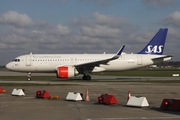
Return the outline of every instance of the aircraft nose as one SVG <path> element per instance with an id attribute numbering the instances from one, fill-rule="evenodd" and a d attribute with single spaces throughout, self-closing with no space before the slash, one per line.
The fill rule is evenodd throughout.
<path id="1" fill-rule="evenodd" d="M 6 64 L 6 67 L 9 71 L 12 67 L 11 63 L 7 63 L 9 64 Z"/>

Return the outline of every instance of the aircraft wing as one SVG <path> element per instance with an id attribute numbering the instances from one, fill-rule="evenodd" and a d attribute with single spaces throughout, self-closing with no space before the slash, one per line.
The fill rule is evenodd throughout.
<path id="1" fill-rule="evenodd" d="M 125 47 L 125 45 L 123 45 L 113 57 L 106 59 L 97 61 L 89 62 L 81 64 L 74 65 L 76 68 L 80 73 L 85 70 L 91 71 L 95 68 L 94 67 L 101 65 L 99 64 L 106 64 L 110 61 L 117 59 L 118 59 Z"/>

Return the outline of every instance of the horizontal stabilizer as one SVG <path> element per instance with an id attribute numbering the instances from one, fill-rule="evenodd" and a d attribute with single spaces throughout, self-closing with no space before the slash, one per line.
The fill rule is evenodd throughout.
<path id="1" fill-rule="evenodd" d="M 174 57 L 170 55 L 166 55 L 161 57 L 155 58 L 151 59 L 153 60 L 157 60 L 166 58 L 170 58 Z"/>

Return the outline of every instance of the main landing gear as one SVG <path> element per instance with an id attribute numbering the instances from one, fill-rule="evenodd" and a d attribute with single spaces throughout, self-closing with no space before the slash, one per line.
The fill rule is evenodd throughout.
<path id="1" fill-rule="evenodd" d="M 27 81 L 31 81 L 31 73 L 29 72 L 28 74 Z"/>
<path id="2" fill-rule="evenodd" d="M 89 75 L 85 75 L 81 78 L 84 80 L 91 80 L 91 76 Z"/>

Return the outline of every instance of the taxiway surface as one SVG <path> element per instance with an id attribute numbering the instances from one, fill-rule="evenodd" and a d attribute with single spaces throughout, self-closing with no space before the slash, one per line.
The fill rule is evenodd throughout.
<path id="1" fill-rule="evenodd" d="M 40 119 L 47 120 L 51 119 L 56 120 L 138 120 L 142 119 L 165 120 L 180 120 L 180 111 L 165 111 L 160 109 L 161 102 L 165 98 L 180 98 L 180 83 L 160 83 L 138 82 L 121 82 L 117 81 L 113 82 L 109 82 L 81 81 L 52 81 L 52 83 L 48 81 L 35 81 L 37 80 L 29 81 L 24 81 L 26 83 L 39 83 L 43 82 L 43 84 L 49 83 L 45 86 L 38 85 L 34 86 L 3 86 L 4 80 L 0 80 L 1 87 L 7 91 L 6 93 L 0 93 L 0 119 L 5 120 L 18 120 L 22 119 L 29 120 L 38 120 Z M 128 94 L 126 93 L 130 90 L 132 96 L 142 96 L 146 97 L 150 105 L 149 107 L 144 108 L 128 107 L 126 106 Z M 87 88 L 89 91 L 90 102 L 80 101 L 77 102 L 69 101 L 64 100 L 69 92 L 77 92 L 84 93 Z M 119 103 L 115 105 L 107 105 L 97 104 L 97 99 L 100 95 L 106 93 L 114 95 Z M 37 90 L 47 90 L 50 95 L 58 95 L 61 97 L 57 100 L 41 99 L 36 99 L 35 96 Z M 21 88 L 25 90 L 25 96 L 21 97 L 11 96 L 11 93 L 14 88 Z M 22 81 L 10 81 L 14 83 L 22 82 Z M 52 86 L 48 84 L 56 84 Z M 4 81 L 7 83 L 9 81 Z"/>

